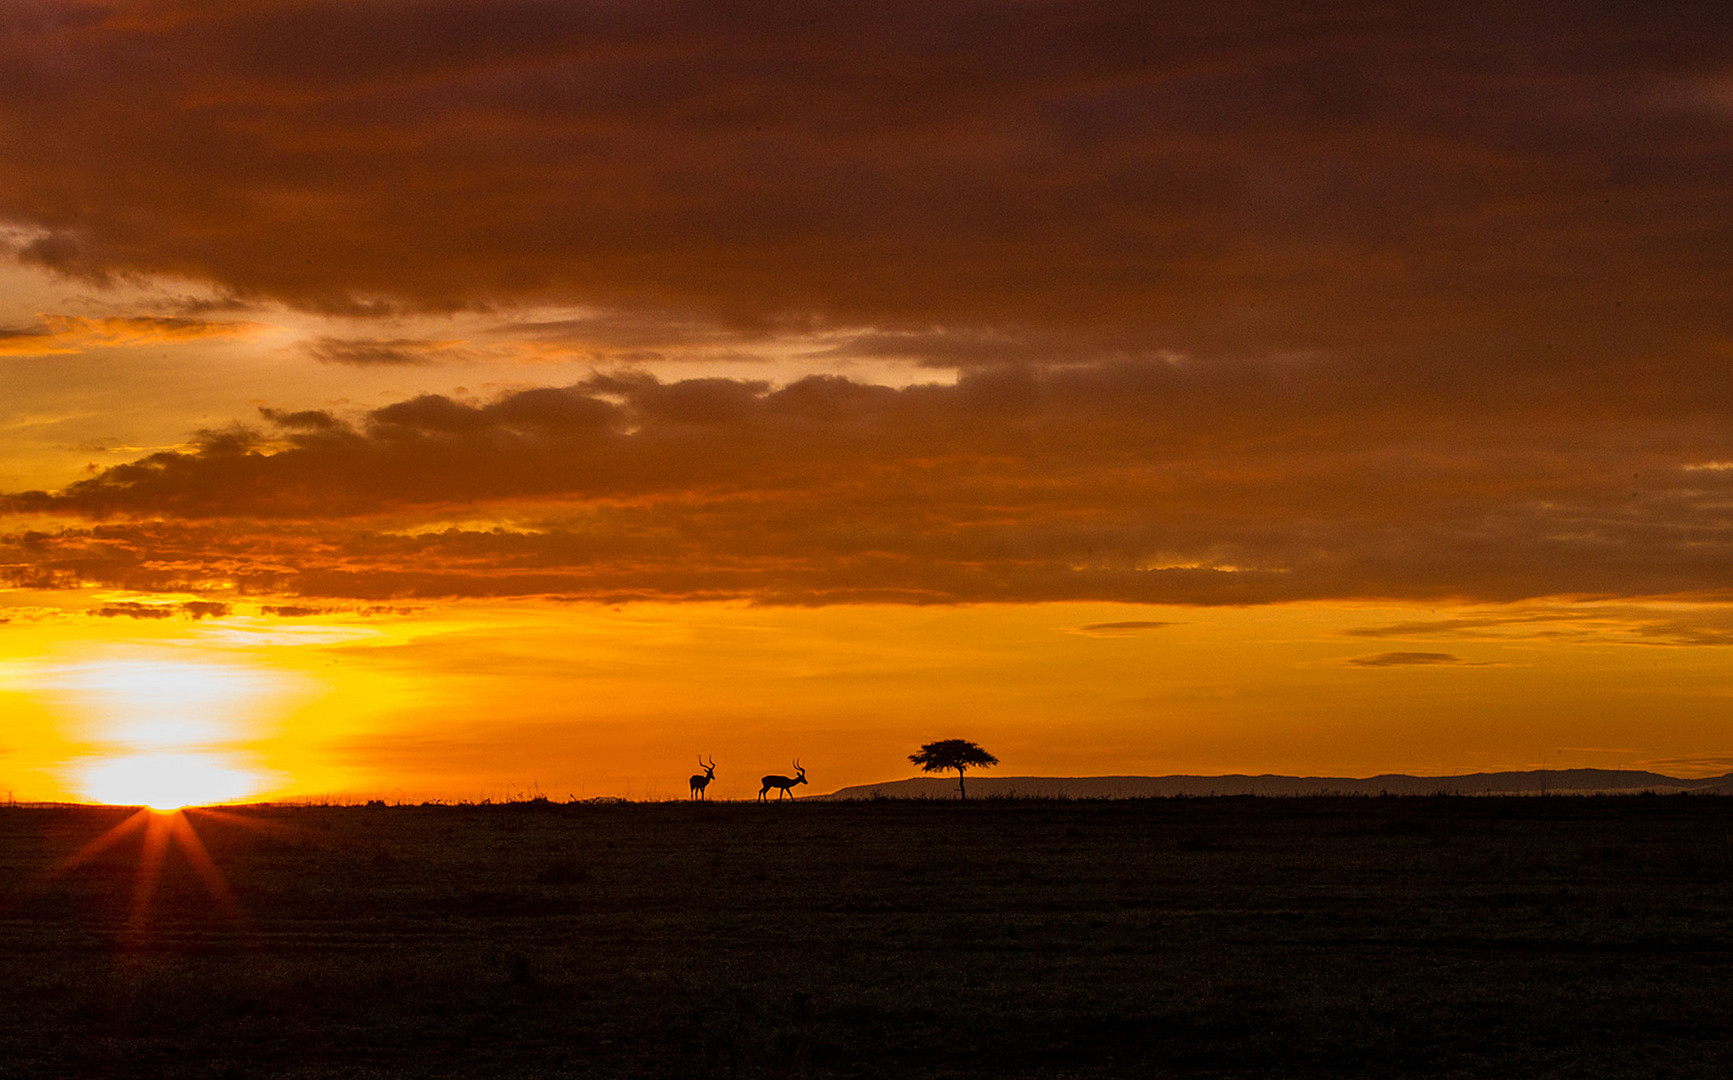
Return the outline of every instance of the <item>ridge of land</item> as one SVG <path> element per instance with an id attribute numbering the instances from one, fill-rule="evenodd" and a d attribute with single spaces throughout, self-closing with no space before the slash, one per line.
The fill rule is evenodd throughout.
<path id="1" fill-rule="evenodd" d="M 969 775 L 967 785 L 970 797 L 1108 799 L 1204 796 L 1425 795 L 1698 793 L 1703 794 L 1733 794 L 1733 773 L 1715 777 L 1682 778 L 1641 770 L 1555 769 L 1475 773 L 1445 776 L 1421 776 L 1397 773 L 1360 778 L 1264 774 L 1058 777 Z M 845 787 L 813 799 L 848 800 L 884 798 L 917 799 L 955 798 L 958 789 L 955 776 L 913 778 Z"/>

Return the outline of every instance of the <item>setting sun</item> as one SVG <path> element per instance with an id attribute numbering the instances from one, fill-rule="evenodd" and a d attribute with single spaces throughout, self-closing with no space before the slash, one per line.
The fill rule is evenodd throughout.
<path id="1" fill-rule="evenodd" d="M 101 641 L 82 641 L 63 634 L 55 647 L 66 659 L 14 665 L 12 682 L 22 692 L 62 718 L 58 761 L 43 770 L 57 779 L 57 794 L 104 803 L 166 809 L 233 801 L 258 795 L 278 781 L 279 766 L 260 766 L 270 756 L 259 748 L 291 701 L 295 674 L 235 658 L 233 651 L 115 647 Z"/>
<path id="2" fill-rule="evenodd" d="M 199 753 L 155 753 L 98 760 L 85 766 L 78 774 L 78 790 L 86 797 L 105 804 L 146 806 L 156 810 L 172 810 L 184 807 L 234 801 L 256 793 L 262 786 L 260 777 L 215 755 Z"/>
<path id="3" fill-rule="evenodd" d="M 261 667 L 225 659 L 190 659 L 184 654 L 149 654 L 133 651 L 41 666 L 23 680 L 70 718 L 69 731 L 76 739 L 59 772 L 68 793 L 89 801 L 166 810 L 245 799 L 267 788 L 267 775 L 251 765 L 257 756 L 252 748 L 265 718 L 281 698 L 285 677 Z"/>

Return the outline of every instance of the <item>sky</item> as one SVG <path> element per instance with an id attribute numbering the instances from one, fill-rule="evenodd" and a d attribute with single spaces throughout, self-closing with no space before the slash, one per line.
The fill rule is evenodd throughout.
<path id="1" fill-rule="evenodd" d="M 1733 759 L 1733 9 L 1722 3 L 1214 3 L 672 4 L 582 0 L 11 0 L 0 7 L 0 785 L 18 799 L 684 797 L 699 753 L 719 761 L 713 796 L 744 799 L 799 759 L 816 791 L 910 775 L 909 753 L 938 737 L 980 741 L 1011 775 L 1447 773 L 1579 765 L 1719 776 Z"/>

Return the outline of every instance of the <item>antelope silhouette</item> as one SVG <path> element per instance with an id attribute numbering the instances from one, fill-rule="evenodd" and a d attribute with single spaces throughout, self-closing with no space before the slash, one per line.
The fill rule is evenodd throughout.
<path id="1" fill-rule="evenodd" d="M 714 777 L 715 763 L 713 759 L 707 764 L 703 761 L 703 755 L 698 755 L 698 762 L 705 771 L 701 774 L 695 774 L 691 776 L 689 781 L 691 793 L 690 797 L 701 800 L 705 800 L 705 790 Z"/>
<path id="2" fill-rule="evenodd" d="M 792 778 L 780 775 L 767 775 L 762 778 L 762 786 L 758 796 L 758 801 L 765 801 L 767 792 L 772 788 L 780 788 L 779 801 L 783 796 L 792 797 L 792 787 L 799 784 L 807 784 L 807 780 L 803 768 L 796 758 L 793 763 L 798 776 Z"/>

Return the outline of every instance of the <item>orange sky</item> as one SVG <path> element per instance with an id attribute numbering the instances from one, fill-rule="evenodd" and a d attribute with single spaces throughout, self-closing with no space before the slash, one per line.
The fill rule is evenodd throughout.
<path id="1" fill-rule="evenodd" d="M 1723 5 L 1339 5 L 1211 4 L 1183 14 L 1136 4 L 620 5 L 549 0 L 18 0 L 0 12 L 0 783 L 21 798 L 132 796 L 166 775 L 207 795 L 681 795 L 699 752 L 717 756 L 719 793 L 742 798 L 799 755 L 818 790 L 904 775 L 920 741 L 974 737 L 1015 773 L 1418 773 L 1586 764 L 1702 775 L 1733 770 L 1726 681 L 1733 617 L 1733 14 Z"/>

